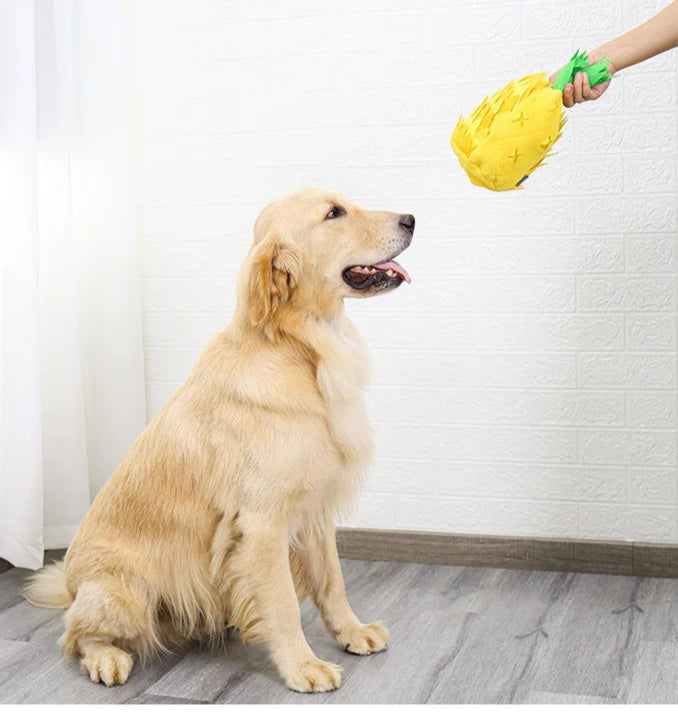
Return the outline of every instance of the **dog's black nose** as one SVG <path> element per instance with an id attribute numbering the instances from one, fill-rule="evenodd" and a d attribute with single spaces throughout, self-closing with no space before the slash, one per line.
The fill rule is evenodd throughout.
<path id="1" fill-rule="evenodd" d="M 413 233 L 415 225 L 415 219 L 413 215 L 409 214 L 402 214 L 399 219 L 398 224 L 407 230 L 411 233 Z"/>

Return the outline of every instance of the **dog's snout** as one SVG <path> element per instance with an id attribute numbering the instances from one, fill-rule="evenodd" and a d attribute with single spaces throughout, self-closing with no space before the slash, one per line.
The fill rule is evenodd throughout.
<path id="1" fill-rule="evenodd" d="M 400 217 L 398 222 L 399 226 L 403 227 L 411 233 L 413 233 L 415 225 L 415 217 L 410 214 L 404 214 L 400 216 Z"/>

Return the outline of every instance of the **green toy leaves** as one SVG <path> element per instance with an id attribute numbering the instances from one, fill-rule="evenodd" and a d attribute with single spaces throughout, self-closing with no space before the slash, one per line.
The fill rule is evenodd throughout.
<path id="1" fill-rule="evenodd" d="M 611 79 L 613 75 L 609 73 L 608 69 L 610 61 L 605 56 L 593 64 L 589 64 L 588 56 L 587 52 L 577 50 L 567 64 L 562 67 L 553 83 L 552 88 L 563 92 L 565 85 L 572 82 L 577 72 L 585 72 L 589 78 L 589 83 L 591 87 L 595 86 Z"/>

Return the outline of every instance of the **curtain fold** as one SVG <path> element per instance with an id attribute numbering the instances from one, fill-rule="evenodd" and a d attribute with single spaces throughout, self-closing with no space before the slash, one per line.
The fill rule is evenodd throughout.
<path id="1" fill-rule="evenodd" d="M 0 0 L 0 210 L 0 348 L 0 556 L 19 566 L 40 567 L 44 548 L 66 547 L 91 501 L 145 425 L 145 402 L 139 276 L 134 218 L 131 122 L 127 92 L 125 22 L 122 3 L 115 0 Z"/>

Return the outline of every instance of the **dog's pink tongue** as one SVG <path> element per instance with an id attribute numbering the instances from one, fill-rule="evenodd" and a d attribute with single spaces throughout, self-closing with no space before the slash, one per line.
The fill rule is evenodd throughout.
<path id="1" fill-rule="evenodd" d="M 395 261 L 389 261 L 373 265 L 376 269 L 384 271 L 391 269 L 402 277 L 407 283 L 411 283 L 411 279 L 409 275 L 405 269 Z"/>

